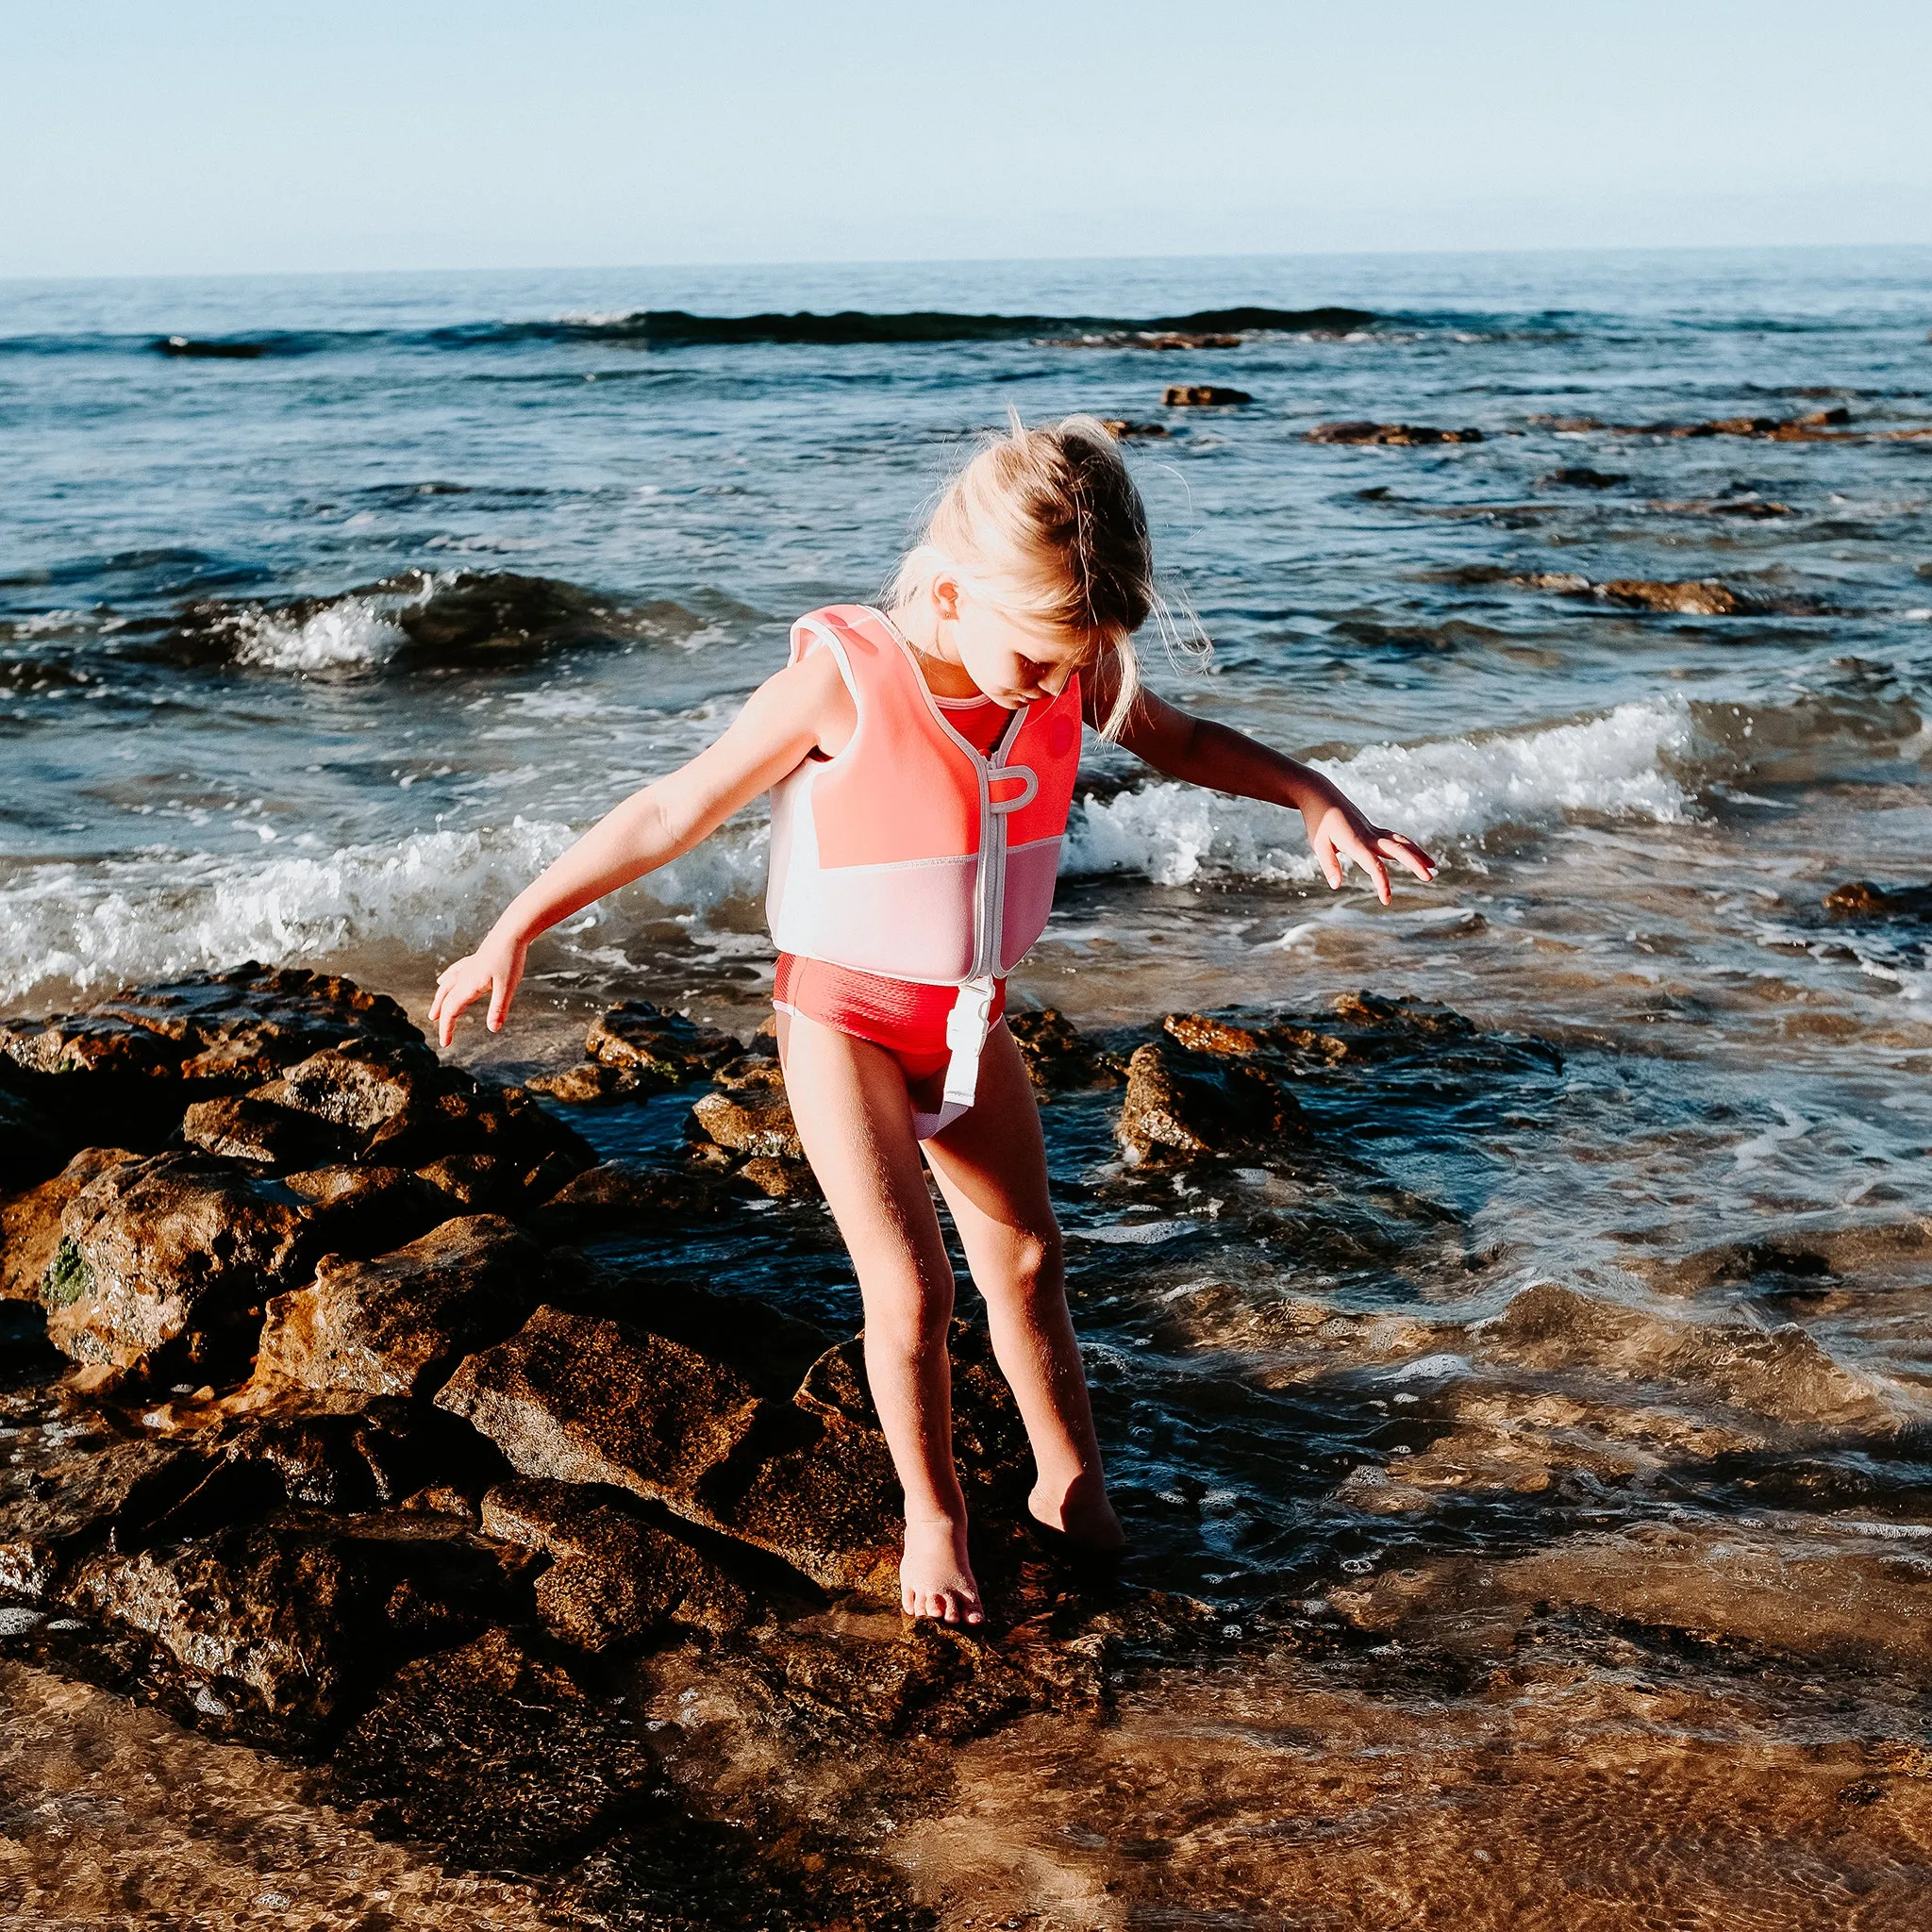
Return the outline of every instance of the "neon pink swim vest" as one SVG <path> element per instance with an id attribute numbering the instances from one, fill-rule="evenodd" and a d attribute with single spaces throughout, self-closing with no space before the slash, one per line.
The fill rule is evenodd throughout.
<path id="1" fill-rule="evenodd" d="M 995 979 L 1012 970 L 1047 924 L 1078 765 L 1082 719 L 1078 675 L 1055 697 L 1017 710 L 991 752 L 983 756 L 950 724 L 924 683 L 910 646 L 878 610 L 848 604 L 810 612 L 791 626 L 791 662 L 821 645 L 832 652 L 857 708 L 858 723 L 848 745 L 834 759 L 808 759 L 774 787 L 767 914 L 777 949 L 875 974 L 961 989 L 946 1028 L 951 1054 L 941 1113 L 914 1115 L 919 1138 L 930 1138 L 972 1106 Z"/>

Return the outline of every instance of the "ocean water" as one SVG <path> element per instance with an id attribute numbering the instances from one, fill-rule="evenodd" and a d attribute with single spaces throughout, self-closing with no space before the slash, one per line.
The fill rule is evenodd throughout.
<path id="1" fill-rule="evenodd" d="M 1233 1009 L 1313 1023 L 1356 989 L 1453 1008 L 1474 1031 L 1306 1074 L 1312 1152 L 1297 1163 L 1152 1180 L 1120 1164 L 1108 1092 L 1054 1101 L 1047 1124 L 1101 1422 L 1143 1579 L 1243 1606 L 1329 1601 L 1464 1557 L 1533 1567 L 1583 1540 L 1670 1533 L 1707 1552 L 1706 1622 L 1751 1633 L 1738 1551 L 1817 1569 L 1786 1605 L 1801 1625 L 1865 1557 L 1898 1564 L 1931 1534 L 1932 922 L 1824 908 L 1838 884 L 1932 885 L 1932 250 L 1043 263 L 0 286 L 0 999 L 18 1011 L 55 1010 L 135 980 L 249 958 L 341 967 L 422 1007 L 437 972 L 577 829 L 705 743 L 781 658 L 791 617 L 824 601 L 874 597 L 936 485 L 986 425 L 1080 409 L 1166 429 L 1128 444 L 1170 580 L 1215 644 L 1212 662 L 1148 660 L 1169 696 L 1310 758 L 1442 861 L 1435 886 L 1328 892 L 1284 814 L 1173 785 L 1091 744 L 1053 924 L 1013 991 L 1126 1043 L 1168 1011 Z M 769 992 L 758 808 L 691 856 L 541 942 L 512 1030 L 462 1050 L 510 1074 L 562 1062 L 588 1012 L 642 995 L 748 1030 Z M 630 1257 L 850 1321 L 855 1302 L 830 1234 L 776 1209 L 684 1247 Z M 1026 315 L 1037 324 L 924 340 L 737 339 L 638 320 L 797 310 Z M 1146 348 L 1117 328 L 1240 305 L 1365 310 L 1370 321 L 1247 331 L 1237 348 Z M 1481 441 L 1414 447 L 1327 446 L 1304 432 L 1352 418 L 1481 430 Z M 675 1143 L 681 1101 L 580 1120 L 613 1151 Z M 1655 425 L 1844 411 L 1806 440 L 1670 435 Z M 1622 1615 L 1663 1617 L 1639 1600 L 1584 1567 L 1565 1586 Z M 1242 408 L 1165 409 L 1174 382 L 1238 385 Z M 167 337 L 259 347 L 249 357 L 162 355 Z M 1629 582 L 1719 585 L 1647 607 Z M 1794 1749 L 1813 1733 L 1775 1713 L 1764 1732 Z"/>

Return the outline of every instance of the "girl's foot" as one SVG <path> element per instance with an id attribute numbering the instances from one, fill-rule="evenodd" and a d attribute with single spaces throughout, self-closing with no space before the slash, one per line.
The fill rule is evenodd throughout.
<path id="1" fill-rule="evenodd" d="M 903 1612 L 916 1618 L 927 1618 L 956 1625 L 975 1625 L 984 1622 L 984 1610 L 967 1554 L 967 1527 L 964 1519 L 939 1518 L 906 1520 L 901 1573 Z"/>
<path id="2" fill-rule="evenodd" d="M 1119 1553 L 1125 1545 L 1124 1532 L 1102 1484 L 1089 1487 L 1077 1484 L 1058 1491 L 1043 1486 L 1037 1487 L 1028 1498 L 1029 1512 L 1038 1523 L 1087 1550 L 1101 1554 Z"/>

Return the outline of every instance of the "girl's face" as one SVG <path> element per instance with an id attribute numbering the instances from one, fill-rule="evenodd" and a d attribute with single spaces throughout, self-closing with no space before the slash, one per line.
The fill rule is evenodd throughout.
<path id="1" fill-rule="evenodd" d="M 1006 708 L 1015 710 L 1058 695 L 1090 652 L 1083 641 L 1067 637 L 1064 633 L 1021 621 L 981 600 L 964 586 L 943 575 L 933 586 L 941 618 L 940 636 L 981 693 Z"/>

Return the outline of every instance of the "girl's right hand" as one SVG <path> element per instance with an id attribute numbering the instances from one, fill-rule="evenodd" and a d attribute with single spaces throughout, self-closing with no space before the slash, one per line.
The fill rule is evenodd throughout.
<path id="1" fill-rule="evenodd" d="M 523 974 L 527 945 L 500 941 L 492 935 L 476 952 L 451 964 L 440 976 L 428 1018 L 442 1049 L 450 1046 L 458 1018 L 467 1007 L 487 991 L 491 994 L 486 1024 L 491 1032 L 500 1031 Z"/>

